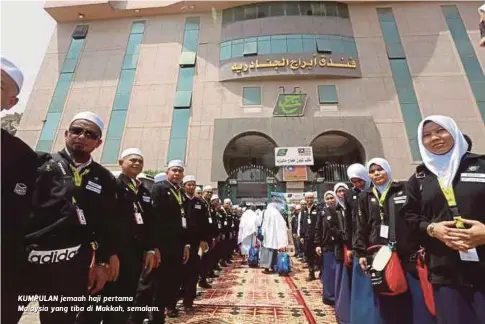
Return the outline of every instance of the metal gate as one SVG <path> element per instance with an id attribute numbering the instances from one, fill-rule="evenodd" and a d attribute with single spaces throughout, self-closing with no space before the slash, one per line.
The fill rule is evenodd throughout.
<path id="1" fill-rule="evenodd" d="M 264 166 L 251 164 L 252 165 L 244 165 L 236 168 L 231 171 L 226 181 L 218 183 L 218 191 L 221 199 L 229 198 L 233 203 L 250 202 L 265 202 L 272 191 L 285 192 L 285 183 L 278 180 L 277 178 L 278 168 L 271 169 Z"/>

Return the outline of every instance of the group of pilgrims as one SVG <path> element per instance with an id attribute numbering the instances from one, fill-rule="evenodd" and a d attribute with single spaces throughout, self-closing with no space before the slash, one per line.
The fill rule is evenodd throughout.
<path id="1" fill-rule="evenodd" d="M 316 202 L 313 192 L 304 193 L 305 199 L 289 207 L 289 222 L 295 249 L 295 256 L 308 270 L 308 282 L 320 278 L 322 285 L 322 303 L 334 307 L 337 322 L 342 324 L 353 323 L 380 324 L 425 324 L 429 323 L 450 324 L 470 323 L 485 324 L 485 156 L 471 153 L 472 140 L 462 133 L 452 118 L 436 115 L 427 117 L 420 123 L 417 134 L 422 162 L 408 181 L 393 181 L 391 165 L 384 158 L 372 158 L 365 165 L 355 164 L 348 167 L 347 174 L 351 184 L 337 183 L 332 190 L 325 192 L 320 203 Z M 246 238 L 240 238 L 243 244 L 261 244 L 262 272 L 271 274 L 273 264 L 265 260 L 275 260 L 264 256 L 264 249 L 274 252 L 287 250 L 283 234 L 279 241 L 274 231 L 285 231 L 282 225 L 269 226 L 271 237 L 277 238 L 265 243 L 265 213 L 263 213 L 263 242 L 256 241 L 258 231 L 242 230 Z M 253 229 L 259 225 L 249 224 L 244 212 L 240 224 Z"/>
<path id="2" fill-rule="evenodd" d="M 268 275 L 273 272 L 276 256 L 288 250 L 292 240 L 296 246 L 296 256 L 308 266 L 310 280 L 315 280 L 318 267 L 323 285 L 323 303 L 334 306 L 338 323 L 393 323 L 485 324 L 485 156 L 471 153 L 471 140 L 467 140 L 453 119 L 445 116 L 429 116 L 419 124 L 417 136 L 422 162 L 407 182 L 393 181 L 391 166 L 384 158 L 372 158 L 364 165 L 353 164 L 348 170 L 351 188 L 342 183 L 324 194 L 322 203 L 318 204 L 309 192 L 300 205 L 290 209 L 290 218 L 274 203 L 270 202 L 264 211 L 250 208 L 257 216 L 248 221 L 240 208 L 234 208 L 229 200 L 221 202 L 210 185 L 203 186 L 198 194 L 196 177 L 184 174 L 184 163 L 179 160 L 169 161 L 165 174 L 158 174 L 153 188 L 148 188 L 139 178 L 144 166 L 144 153 L 138 148 L 126 148 L 119 157 L 120 174 L 116 176 L 93 159 L 92 154 L 102 143 L 104 128 L 103 119 L 91 112 L 80 112 L 71 119 L 64 133 L 64 147 L 57 153 L 35 152 L 26 144 L 2 129 L 2 166 L 2 323 L 18 323 L 27 301 L 19 297 L 24 295 L 78 297 L 88 295 L 105 297 L 101 306 L 87 312 L 90 301 L 73 303 L 86 309 L 68 308 L 62 312 L 40 312 L 40 323 L 48 324 L 144 323 L 165 323 L 165 317 L 179 317 L 179 299 L 185 312 L 193 312 L 198 287 L 207 290 L 220 269 L 229 265 L 236 249 L 246 255 L 254 244 L 261 244 L 260 265 Z M 23 82 L 23 75 L 13 63 L 2 57 L 2 110 L 14 107 Z M 40 298 L 39 306 L 71 306 L 49 298 Z"/>

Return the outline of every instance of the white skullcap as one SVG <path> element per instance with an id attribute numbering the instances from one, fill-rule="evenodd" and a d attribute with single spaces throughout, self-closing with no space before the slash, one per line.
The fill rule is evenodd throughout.
<path id="1" fill-rule="evenodd" d="M 199 188 L 198 185 L 195 190 L 195 192 L 200 192 L 198 193 L 202 192 L 202 190 L 200 186 Z"/>
<path id="2" fill-rule="evenodd" d="M 195 176 L 192 175 L 188 175 L 184 177 L 183 180 L 183 184 L 184 184 L 188 182 L 192 182 L 190 181 L 196 182 L 196 180 Z"/>
<path id="3" fill-rule="evenodd" d="M 150 178 L 146 175 L 146 174 L 142 172 L 143 173 L 140 173 L 137 177 L 137 179 L 152 179 Z"/>
<path id="4" fill-rule="evenodd" d="M 305 193 L 305 198 L 311 198 L 309 197 L 313 198 L 314 196 L 313 192 L 309 192 Z"/>
<path id="5" fill-rule="evenodd" d="M 295 209 L 299 210 L 297 209 L 301 209 L 301 205 L 299 204 L 297 204 L 295 208 Z"/>
<path id="6" fill-rule="evenodd" d="M 71 121 L 70 126 L 74 121 L 79 120 L 87 120 L 95 124 L 99 127 L 100 131 L 103 132 L 104 126 L 104 124 L 100 117 L 95 114 L 91 112 L 87 111 L 88 112 L 81 112 L 75 115 L 73 119 Z"/>
<path id="7" fill-rule="evenodd" d="M 227 199 L 224 199 L 224 204 L 228 203 L 231 204 L 232 204 L 231 200 L 229 198 L 225 198 Z"/>
<path id="8" fill-rule="evenodd" d="M 129 149 L 125 149 L 121 154 L 120 159 L 122 160 L 126 157 L 130 155 L 137 155 L 143 158 L 143 154 L 141 150 L 138 148 L 127 148 Z"/>
<path id="9" fill-rule="evenodd" d="M 207 185 L 203 187 L 203 191 L 213 191 L 213 189 L 211 185 Z"/>
<path id="10" fill-rule="evenodd" d="M 301 199 L 300 204 L 306 204 L 306 200 L 302 200 Z"/>
<path id="11" fill-rule="evenodd" d="M 167 171 L 168 170 L 173 167 L 179 167 L 183 169 L 184 169 L 184 162 L 181 160 L 173 160 L 168 163 Z"/>
<path id="12" fill-rule="evenodd" d="M 110 172 L 114 175 L 113 176 L 117 178 L 121 173 L 121 171 L 112 171 Z"/>
<path id="13" fill-rule="evenodd" d="M 291 208 L 293 208 L 291 207 L 295 208 L 295 203 L 294 205 L 293 203 L 288 206 Z"/>
<path id="14" fill-rule="evenodd" d="M 211 199 L 211 201 L 219 200 L 219 196 L 217 195 L 213 195 Z"/>
<path id="15" fill-rule="evenodd" d="M 233 208 L 237 209 L 238 207 L 239 209 L 239 205 L 234 205 Z"/>
<path id="16" fill-rule="evenodd" d="M 18 89 L 19 93 L 22 87 L 24 78 L 23 74 L 18 67 L 8 60 L 2 57 L 1 60 L 1 70 L 5 72 L 16 84 Z"/>
<path id="17" fill-rule="evenodd" d="M 155 183 L 161 182 L 165 180 L 167 180 L 167 174 L 165 173 L 159 173 L 155 175 L 154 179 Z"/>

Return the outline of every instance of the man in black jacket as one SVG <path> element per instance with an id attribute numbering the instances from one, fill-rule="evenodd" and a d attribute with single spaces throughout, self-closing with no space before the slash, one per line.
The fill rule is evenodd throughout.
<path id="1" fill-rule="evenodd" d="M 300 221 L 300 231 L 299 235 L 304 247 L 306 260 L 308 265 L 309 272 L 309 276 L 306 281 L 311 281 L 316 279 L 315 274 L 315 270 L 316 266 L 315 261 L 316 257 L 315 248 L 314 236 L 315 230 L 318 214 L 318 207 L 314 203 L 314 194 L 310 192 L 305 193 L 305 198 L 307 205 L 306 210 L 302 210 L 302 215 Z"/>
<path id="2" fill-rule="evenodd" d="M 175 160 L 168 163 L 167 180 L 155 184 L 152 193 L 154 216 L 155 221 L 154 225 L 157 232 L 158 241 L 157 246 L 160 250 L 161 256 L 161 265 L 157 272 L 158 284 L 156 291 L 155 306 L 159 307 L 159 311 L 155 313 L 151 323 L 164 323 L 165 317 L 163 312 L 165 307 L 167 307 L 169 317 L 178 317 L 178 311 L 176 308 L 176 304 L 180 295 L 180 290 L 182 279 L 182 271 L 183 265 L 187 263 L 189 259 L 191 247 L 190 245 L 191 241 L 188 230 L 190 225 L 187 218 L 187 211 L 184 205 L 186 198 L 184 191 L 180 186 L 184 173 L 183 161 Z"/>
<path id="3" fill-rule="evenodd" d="M 33 200 L 33 211 L 27 231 L 26 240 L 28 255 L 28 294 L 74 297 L 84 296 L 89 293 L 94 294 L 101 290 L 106 282 L 117 278 L 119 270 L 119 260 L 115 254 L 119 241 L 113 232 L 116 227 L 115 217 L 116 203 L 116 183 L 112 173 L 92 160 L 91 153 L 100 146 L 103 127 L 103 123 L 98 116 L 90 112 L 81 112 L 74 117 L 65 133 L 65 149 L 55 154 L 40 153 L 38 175 Z M 40 312 L 41 323 L 58 323 L 69 324 L 74 323 L 77 312 L 70 308 L 71 304 L 59 301 L 53 302 L 41 302 L 40 306 L 57 306 L 68 307 L 65 312 Z"/>
<path id="4" fill-rule="evenodd" d="M 207 289 L 212 287 L 207 281 L 207 277 L 214 278 L 218 277 L 214 272 L 213 265 L 217 263 L 215 251 L 218 234 L 218 225 L 216 213 L 214 209 L 211 205 L 211 200 L 213 192 L 212 186 L 208 185 L 203 188 L 202 198 L 207 212 L 206 219 L 207 217 L 207 227 L 204 231 L 204 235 L 208 238 L 206 242 L 209 244 L 209 250 L 203 255 L 200 266 L 200 275 L 199 286 Z"/>
<path id="5" fill-rule="evenodd" d="M 27 144 L 2 129 L 1 134 L 1 166 L 2 188 L 1 214 L 2 220 L 1 232 L 2 236 L 1 259 L 2 269 L 1 273 L 2 289 L 1 304 L 2 308 L 1 323 L 17 323 L 22 313 L 18 311 L 17 303 L 18 295 L 22 294 L 22 285 L 24 281 L 26 261 L 27 257 L 24 248 L 24 235 L 31 207 L 32 194 L 35 187 L 37 155 Z M 23 84 L 23 74 L 14 64 L 2 57 L 1 62 L 1 110 L 10 110 L 18 101 L 17 97 Z"/>
<path id="6" fill-rule="evenodd" d="M 116 227 L 118 235 L 122 238 L 117 253 L 121 264 L 119 276 L 116 281 L 107 283 L 100 295 L 104 297 L 135 297 L 138 281 L 143 268 L 143 276 L 148 275 L 153 269 L 158 267 L 160 253 L 155 247 L 155 233 L 153 225 L 153 216 L 150 192 L 137 177 L 142 171 L 144 162 L 142 151 L 137 148 L 130 148 L 123 151 L 120 157 L 119 164 L 122 171 L 116 180 L 117 188 L 117 194 Z M 77 324 L 99 324 L 102 320 L 103 324 L 113 324 L 126 323 L 129 315 L 128 307 L 133 305 L 129 302 L 115 300 L 102 306 L 112 306 L 115 310 L 123 307 L 124 311 L 97 311 L 99 310 L 81 312 L 77 319 Z M 135 316 L 145 317 L 145 312 L 133 312 Z"/>

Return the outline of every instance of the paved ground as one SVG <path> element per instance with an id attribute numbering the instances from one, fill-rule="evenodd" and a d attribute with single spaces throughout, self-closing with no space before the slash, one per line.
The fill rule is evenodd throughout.
<path id="1" fill-rule="evenodd" d="M 220 277 L 215 280 L 211 289 L 201 291 L 195 303 L 196 310 L 195 314 L 186 314 L 182 307 L 180 311 L 180 318 L 170 319 L 166 322 L 173 324 L 189 323 L 206 324 L 221 324 L 242 323 L 246 324 L 259 323 L 303 324 L 307 323 L 316 324 L 336 324 L 333 308 L 324 305 L 321 301 L 321 282 L 317 280 L 309 283 L 305 281 L 307 273 L 299 262 L 294 259 L 294 270 L 290 277 L 282 277 L 275 274 L 268 275 L 262 274 L 261 269 L 249 268 L 237 261 L 230 267 L 226 268 L 220 273 Z M 39 324 L 38 314 L 28 313 L 22 317 L 20 324 Z"/>

